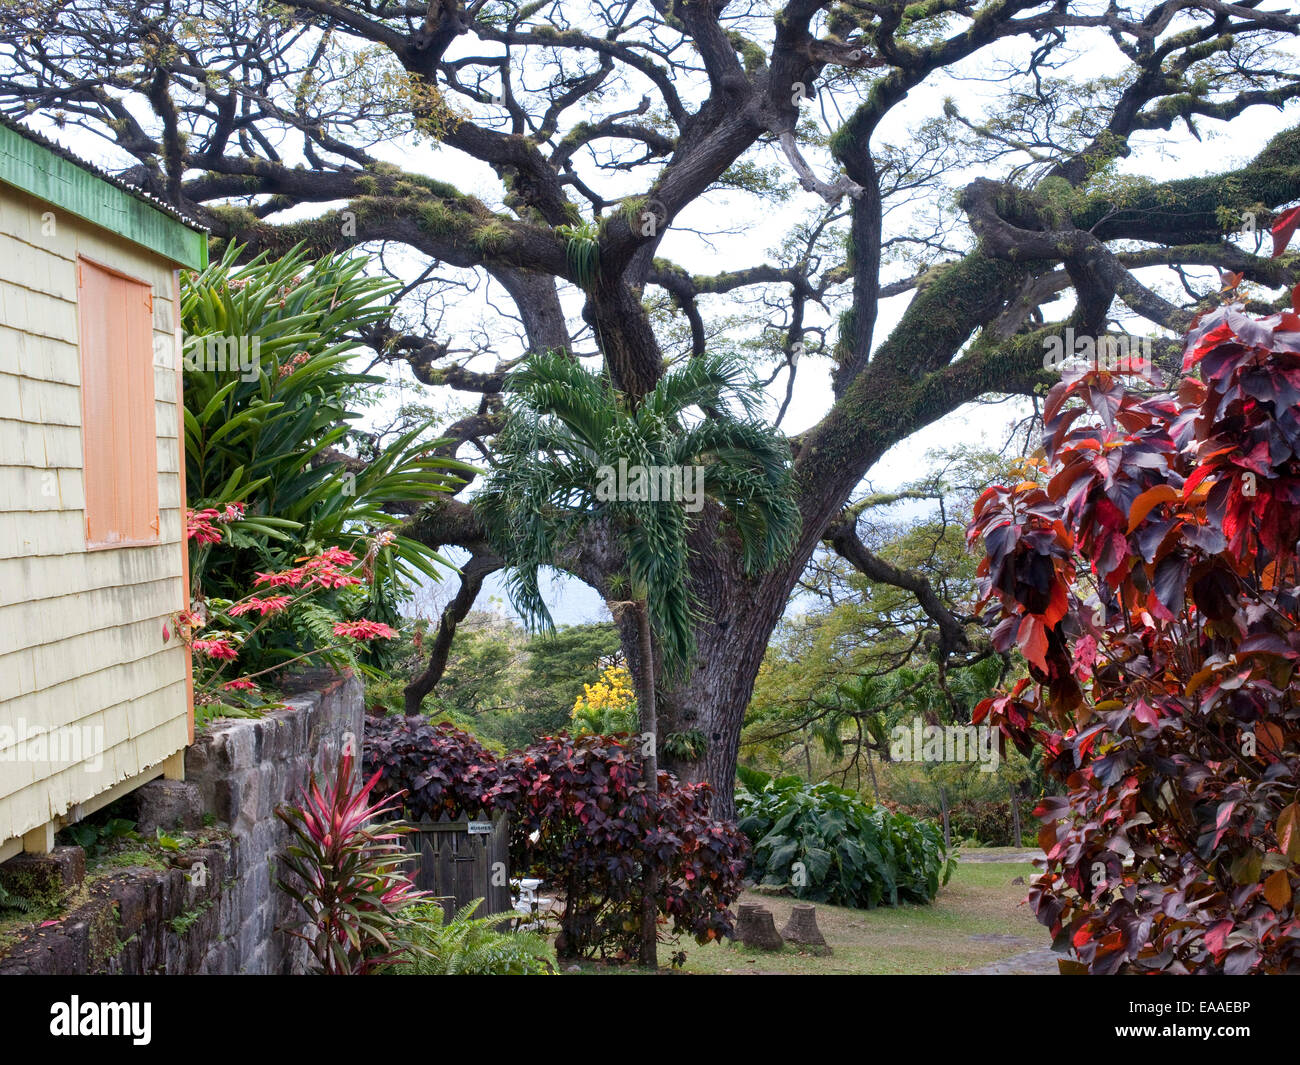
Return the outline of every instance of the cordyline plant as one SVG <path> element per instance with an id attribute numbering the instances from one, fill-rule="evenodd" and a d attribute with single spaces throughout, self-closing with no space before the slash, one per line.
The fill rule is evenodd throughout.
<path id="1" fill-rule="evenodd" d="M 976 710 L 1023 750 L 1042 747 L 1045 766 L 1065 787 L 1039 807 L 1047 866 L 1028 894 L 1037 917 L 1089 972 L 1284 972 L 1300 970 L 1300 928 L 1295 895 L 1300 847 L 1300 551 L 1300 297 L 1289 311 L 1259 320 L 1230 305 L 1200 318 L 1187 339 L 1183 378 L 1175 393 L 1141 397 L 1105 372 L 1067 378 L 1052 389 L 1045 405 L 1045 479 L 989 488 L 976 505 L 969 538 L 984 537 L 983 593 L 1001 619 L 993 634 L 995 648 L 1021 648 L 1032 675 Z"/>
<path id="2" fill-rule="evenodd" d="M 379 774 L 358 786 L 353 754 L 346 751 L 340 756 L 333 783 L 320 784 L 314 772 L 308 787 L 300 793 L 299 804 L 277 808 L 276 816 L 287 825 L 294 838 L 282 860 L 291 876 L 277 882 L 303 913 L 298 923 L 284 930 L 308 944 L 320 972 L 329 975 L 365 975 L 408 958 L 415 948 L 403 909 L 426 896 L 415 890 L 401 867 L 410 859 L 398 840 L 407 829 L 398 824 L 376 822 L 380 816 L 394 811 L 396 796 L 370 804 L 369 799 Z"/>

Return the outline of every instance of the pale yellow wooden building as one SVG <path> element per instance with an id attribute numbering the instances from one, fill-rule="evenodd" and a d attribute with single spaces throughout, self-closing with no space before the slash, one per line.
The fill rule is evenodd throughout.
<path id="1" fill-rule="evenodd" d="M 53 846 L 53 832 L 156 776 L 181 774 L 184 748 L 193 737 L 189 654 L 168 619 L 187 605 L 177 269 L 206 266 L 206 236 L 176 212 L 16 124 L 0 121 L 0 861 L 22 850 L 42 852 Z"/>

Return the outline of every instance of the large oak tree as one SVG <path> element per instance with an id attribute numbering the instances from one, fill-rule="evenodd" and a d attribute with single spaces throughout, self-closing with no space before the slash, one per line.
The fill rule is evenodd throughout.
<path id="1" fill-rule="evenodd" d="M 1249 215 L 1262 227 L 1300 193 L 1300 127 L 1291 121 L 1267 144 L 1237 136 L 1244 116 L 1300 97 L 1293 44 L 1300 17 L 1286 0 L 1133 0 L 834 0 L 562 0 L 281 0 L 9 0 L 0 7 L 0 105 L 10 116 L 88 128 L 111 140 L 125 176 L 251 247 L 378 247 L 408 281 L 401 327 L 366 337 L 382 358 L 407 363 L 418 381 L 468 393 L 474 405 L 450 430 L 469 452 L 490 449 L 504 373 L 529 349 L 602 355 L 617 388 L 634 396 L 650 390 L 671 358 L 690 357 L 737 335 L 788 390 L 813 356 L 831 367 L 824 417 L 790 439 L 803 533 L 786 562 L 760 577 L 745 576 L 733 534 L 713 511 L 695 526 L 692 591 L 700 608 L 693 669 L 660 693 L 661 732 L 700 730 L 709 742 L 701 761 L 671 767 L 716 785 L 719 813 L 729 814 L 740 724 L 767 641 L 806 563 L 827 537 L 854 563 L 884 573 L 841 515 L 865 475 L 891 446 L 971 400 L 1040 386 L 1046 339 L 1152 325 L 1177 333 L 1215 289 L 1194 271 L 1214 266 L 1271 289 L 1297 281 L 1297 261 L 1227 237 Z M 668 257 L 660 245 L 710 214 L 698 208 L 739 189 L 770 196 L 785 179 L 807 212 L 778 251 L 705 276 Z M 443 615 L 447 636 L 496 564 L 468 493 L 411 516 L 414 536 L 471 551 L 461 592 Z M 1243 164 L 1209 176 L 1163 175 L 1153 143 L 1181 132 L 1218 131 Z M 514 304 L 489 299 L 507 327 L 470 341 L 438 314 L 476 279 L 500 286 Z M 555 565 L 617 599 L 618 538 L 596 533 Z M 412 135 L 440 145 L 435 168 L 381 162 L 384 145 Z M 915 576 L 900 573 L 939 619 L 945 650 L 962 650 L 967 633 Z M 995 110 L 967 91 L 957 104 L 927 90 L 952 76 L 999 93 Z M 495 175 L 495 195 L 470 196 L 457 174 Z M 877 329 L 883 299 L 909 301 L 893 329 Z M 635 670 L 640 654 L 630 622 L 624 645 Z M 435 658 L 417 689 L 436 682 L 442 664 Z"/>

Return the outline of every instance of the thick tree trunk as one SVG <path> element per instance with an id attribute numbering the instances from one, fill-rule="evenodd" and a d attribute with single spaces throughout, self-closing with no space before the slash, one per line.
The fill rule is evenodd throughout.
<path id="1" fill-rule="evenodd" d="M 711 551 L 696 550 L 691 579 L 691 594 L 701 609 L 695 629 L 696 653 L 683 677 L 660 677 L 656 698 L 657 737 L 660 747 L 674 734 L 696 731 L 706 740 L 703 757 L 689 761 L 665 755 L 665 767 L 684 783 L 708 782 L 713 791 L 711 809 L 715 816 L 734 817 L 733 793 L 741 727 L 770 635 L 784 612 L 790 592 L 818 540 L 809 533 L 782 566 L 758 579 L 745 578 L 735 553 L 715 541 L 727 535 L 712 509 L 691 534 L 695 544 L 712 544 Z M 624 619 L 621 634 L 630 669 L 639 682 L 647 672 L 643 667 L 649 656 L 631 619 Z"/>
<path id="2" fill-rule="evenodd" d="M 697 729 L 707 741 L 703 757 L 695 762 L 670 761 L 667 767 L 685 782 L 707 781 L 713 790 L 712 813 L 721 818 L 734 818 L 734 784 L 739 752 L 739 739 L 745 713 L 769 639 L 785 607 L 789 590 L 778 584 L 765 597 L 749 582 L 731 584 L 729 593 L 707 599 L 712 618 L 697 628 L 697 657 L 689 677 L 663 690 L 659 710 L 660 727 L 664 735 Z"/>

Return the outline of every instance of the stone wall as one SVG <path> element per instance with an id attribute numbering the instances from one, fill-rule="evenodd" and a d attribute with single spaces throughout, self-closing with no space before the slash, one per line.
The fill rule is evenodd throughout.
<path id="1" fill-rule="evenodd" d="M 186 784 L 158 780 L 138 790 L 138 829 L 148 834 L 197 828 L 205 812 L 215 818 L 218 831 L 201 846 L 189 848 L 167 870 L 136 868 L 93 878 L 77 888 L 85 860 L 79 848 L 61 847 L 48 857 L 24 856 L 0 867 L 0 876 L 53 877 L 72 890 L 72 910 L 55 925 L 35 930 L 0 959 L 0 974 L 53 973 L 302 973 L 307 963 L 306 944 L 277 930 L 294 918 L 289 900 L 275 888 L 277 858 L 287 843 L 288 829 L 273 815 L 278 804 L 294 798 L 313 770 L 333 772 L 342 744 L 350 739 L 361 750 L 364 694 L 360 681 L 318 674 L 299 682 L 300 691 L 286 700 L 287 708 L 256 719 L 229 720 L 212 726 L 186 751 Z"/>
<path id="2" fill-rule="evenodd" d="M 288 842 L 288 828 L 273 815 L 278 805 L 295 797 L 314 769 L 333 772 L 342 743 L 350 738 L 359 753 L 362 741 L 364 698 L 359 679 L 335 679 L 287 700 L 288 708 L 254 720 L 234 720 L 214 725 L 186 753 L 186 780 L 197 787 L 205 810 L 230 829 L 234 873 L 222 898 L 219 936 L 199 972 L 279 974 L 304 970 L 306 944 L 275 930 L 293 919 L 290 900 L 275 889 L 276 857 Z"/>

